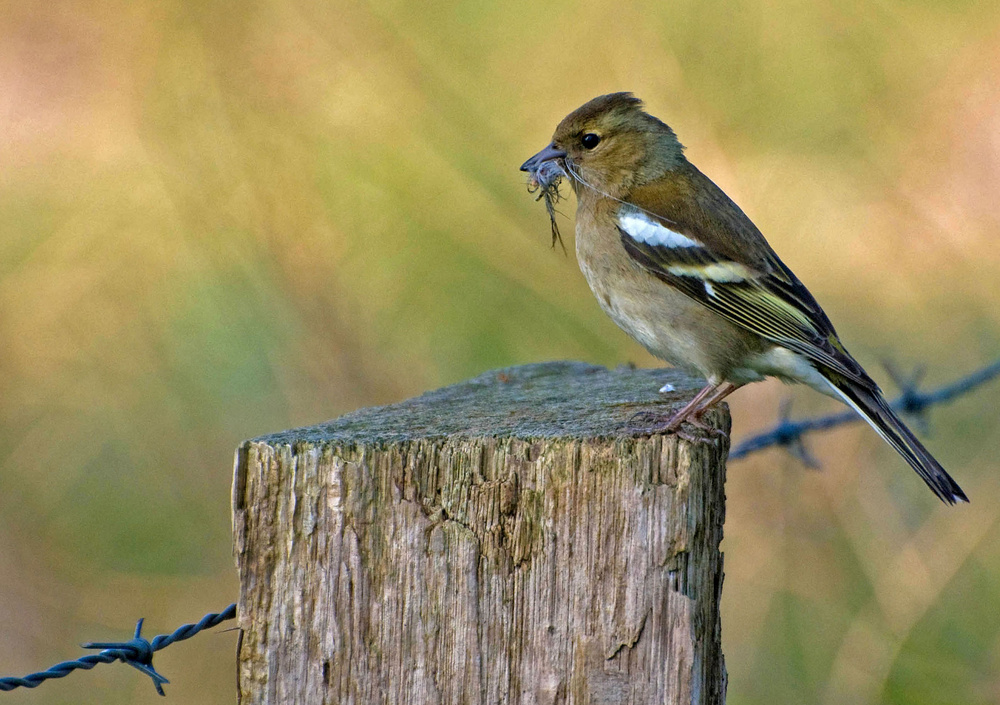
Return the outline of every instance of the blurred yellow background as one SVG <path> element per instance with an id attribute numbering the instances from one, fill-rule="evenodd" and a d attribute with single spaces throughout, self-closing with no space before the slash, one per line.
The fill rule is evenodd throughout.
<path id="1" fill-rule="evenodd" d="M 928 364 L 930 384 L 949 380 L 1000 355 L 1000 3 L 929 0 L 525 2 L 251 1 L 4 0 L 0 13 L 0 675 L 21 675 L 77 655 L 81 641 L 127 638 L 140 615 L 152 636 L 222 608 L 238 594 L 230 547 L 229 489 L 233 450 L 243 438 L 327 419 L 364 405 L 395 401 L 494 367 L 551 359 L 657 364 L 601 314 L 571 256 L 551 249 L 545 209 L 528 195 L 518 165 L 544 145 L 561 116 L 598 93 L 631 89 L 677 131 L 691 159 L 740 203 L 827 310 L 850 349 L 891 392 L 879 360 Z M 810 471 L 777 450 L 729 466 L 724 633 L 731 705 L 787 703 L 1000 703 L 1000 574 L 997 385 L 933 412 L 931 448 L 972 498 L 971 506 L 946 509 L 876 435 L 860 425 L 811 439 L 824 470 Z M 172 702 L 233 703 L 235 634 L 213 631 L 157 655 Z M 124 666 L 101 668 L 6 697 L 21 703 L 159 703 L 149 679 Z M 836 410 L 833 401 L 772 382 L 741 391 L 733 400 L 734 441 L 771 424 L 790 395 L 798 413 Z M 560 224 L 571 234 L 574 204 Z"/>

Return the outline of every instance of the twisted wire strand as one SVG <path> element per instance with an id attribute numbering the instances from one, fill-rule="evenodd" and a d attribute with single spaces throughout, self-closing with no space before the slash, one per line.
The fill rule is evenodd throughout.
<path id="1" fill-rule="evenodd" d="M 86 655 L 78 659 L 59 663 L 46 670 L 19 677 L 0 677 L 0 692 L 9 691 L 22 687 L 34 688 L 47 680 L 64 677 L 79 669 L 89 670 L 101 663 L 111 663 L 115 661 L 122 661 L 148 675 L 152 680 L 158 695 L 165 695 L 162 686 L 170 681 L 155 670 L 152 663 L 153 653 L 176 642 L 190 638 L 205 629 L 213 627 L 236 616 L 236 604 L 234 603 L 218 613 L 209 613 L 196 623 L 185 624 L 169 634 L 158 635 L 149 641 L 140 636 L 144 619 L 139 619 L 132 639 L 125 642 L 87 642 L 82 648 L 101 649 L 99 653 Z"/>

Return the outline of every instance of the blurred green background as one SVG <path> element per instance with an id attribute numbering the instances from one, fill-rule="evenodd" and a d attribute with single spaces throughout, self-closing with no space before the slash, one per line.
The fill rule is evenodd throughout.
<path id="1" fill-rule="evenodd" d="M 144 615 L 152 635 L 228 605 L 238 593 L 230 546 L 229 490 L 233 450 L 243 438 L 327 419 L 360 406 L 390 402 L 500 366 L 550 359 L 657 364 L 601 314 L 571 256 L 551 249 L 545 209 L 528 195 L 518 165 L 545 144 L 561 116 L 598 93 L 631 89 L 676 129 L 691 158 L 741 204 L 825 306 L 851 350 L 888 387 L 879 360 L 928 364 L 930 383 L 947 381 L 1000 355 L 1000 84 L 1000 3 L 932 0 L 707 0 L 542 3 L 258 0 L 246 2 L 4 0 L 0 16 L 0 675 L 20 675 L 77 655 L 82 640 L 129 638 L 132 620 Z M 731 705 L 786 703 L 1000 703 L 1000 569 L 996 385 L 934 412 L 931 446 L 973 499 L 971 506 L 946 509 L 875 434 L 860 425 L 811 440 L 821 473 L 775 450 L 729 466 L 724 633 Z M 173 703 L 235 703 L 234 633 L 211 632 L 157 656 Z M 148 679 L 119 665 L 6 696 L 20 703 L 160 703 Z M 740 392 L 733 400 L 734 440 L 770 425 L 789 395 L 799 413 L 834 410 L 834 401 L 769 382 Z M 562 231 L 572 233 L 570 200 Z"/>

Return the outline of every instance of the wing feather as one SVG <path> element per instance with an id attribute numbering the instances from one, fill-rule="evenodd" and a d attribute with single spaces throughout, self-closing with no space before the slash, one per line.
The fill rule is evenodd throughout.
<path id="1" fill-rule="evenodd" d="M 747 216 L 708 179 L 692 166 L 688 178 L 703 179 L 702 188 L 675 189 L 674 198 L 663 200 L 675 205 L 665 209 L 649 192 L 641 194 L 641 207 L 627 202 L 619 211 L 617 223 L 625 250 L 636 262 L 656 276 L 725 318 L 834 372 L 867 388 L 875 385 L 840 342 L 831 322 L 807 289 L 779 259 Z M 734 238 L 720 237 L 720 232 L 738 228 L 742 249 L 733 245 Z M 692 196 L 708 189 L 708 205 Z M 636 225 L 640 218 L 649 222 L 640 227 Z M 693 195 L 679 200 L 675 196 Z"/>

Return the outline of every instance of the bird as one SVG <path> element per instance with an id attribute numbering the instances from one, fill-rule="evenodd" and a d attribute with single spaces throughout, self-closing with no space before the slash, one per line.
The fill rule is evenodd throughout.
<path id="1" fill-rule="evenodd" d="M 687 405 L 668 418 L 660 430 L 677 432 L 685 422 L 704 427 L 701 416 L 741 386 L 774 377 L 788 383 L 802 383 L 853 408 L 905 460 L 944 503 L 969 502 L 965 493 L 891 408 L 877 384 L 844 347 L 829 318 L 806 287 L 780 259 L 748 216 L 713 182 L 686 158 L 683 146 L 670 126 L 645 111 L 643 102 L 627 91 L 598 96 L 567 115 L 558 125 L 549 144 L 520 167 L 529 174 L 529 189 L 542 191 L 551 216 L 561 179 L 568 179 L 577 200 L 575 249 L 579 265 L 602 310 L 623 330 L 656 357 L 701 376 L 708 382 Z M 553 220 L 553 239 L 559 233 Z"/>

